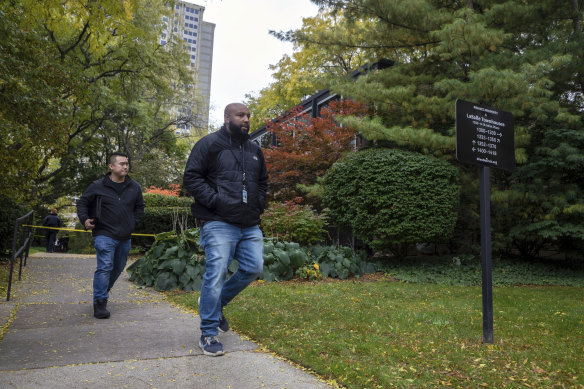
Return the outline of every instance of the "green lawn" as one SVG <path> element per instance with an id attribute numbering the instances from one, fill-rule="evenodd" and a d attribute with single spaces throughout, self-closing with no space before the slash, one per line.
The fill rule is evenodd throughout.
<path id="1" fill-rule="evenodd" d="M 358 281 L 308 283 L 255 283 L 244 291 L 225 311 L 231 325 L 238 333 L 246 335 L 270 350 L 314 371 L 321 376 L 348 388 L 432 387 L 497 387 L 501 388 L 530 387 L 544 388 L 584 387 L 584 288 L 547 286 L 527 287 L 499 287 L 494 289 L 494 344 L 483 344 L 481 287 L 394 282 L 385 278 L 374 282 Z M 169 293 L 169 298 L 179 304 L 196 310 L 198 293 Z"/>

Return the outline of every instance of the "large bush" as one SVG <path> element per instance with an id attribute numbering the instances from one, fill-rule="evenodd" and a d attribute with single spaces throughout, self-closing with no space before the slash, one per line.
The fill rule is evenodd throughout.
<path id="1" fill-rule="evenodd" d="M 441 160 L 415 153 L 391 149 L 367 149 L 351 155 L 333 166 L 323 180 L 324 190 L 323 205 L 328 208 L 327 214 L 330 220 L 342 227 L 352 230 L 355 235 L 376 250 L 388 249 L 398 255 L 403 255 L 408 244 L 419 242 L 434 242 L 447 240 L 452 234 L 457 218 L 459 199 L 458 172 L 453 166 Z"/>

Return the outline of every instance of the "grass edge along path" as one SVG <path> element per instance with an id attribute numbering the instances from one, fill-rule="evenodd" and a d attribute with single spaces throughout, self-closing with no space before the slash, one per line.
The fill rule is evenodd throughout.
<path id="1" fill-rule="evenodd" d="M 279 355 L 312 370 L 322 377 L 349 388 L 484 387 L 584 388 L 584 303 L 584 288 L 547 286 L 529 287 L 499 287 L 494 290 L 494 320 L 495 344 L 482 343 L 482 312 L 480 287 L 401 283 L 384 280 L 367 282 L 357 280 L 313 283 L 309 282 L 255 283 L 244 291 L 224 312 L 235 330 Z M 198 292 L 172 292 L 167 295 L 174 303 L 196 311 Z"/>

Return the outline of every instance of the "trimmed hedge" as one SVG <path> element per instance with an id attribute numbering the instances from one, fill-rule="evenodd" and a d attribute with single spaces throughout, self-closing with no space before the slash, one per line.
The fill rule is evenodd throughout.
<path id="1" fill-rule="evenodd" d="M 182 197 L 168 196 L 160 194 L 150 193 L 144 193 L 143 195 L 145 203 L 147 208 L 152 207 L 190 207 L 193 201 L 192 197 Z"/>
<path id="2" fill-rule="evenodd" d="M 177 217 L 180 224 L 186 219 L 186 224 L 183 228 L 191 228 L 195 227 L 195 222 L 190 210 L 190 206 L 193 201 L 192 198 L 168 196 L 156 194 L 147 193 L 143 195 L 146 205 L 142 219 L 136 227 L 134 233 L 141 234 L 157 234 L 165 232 L 173 231 Z M 132 240 L 134 245 L 138 246 L 149 247 L 154 243 L 153 237 L 133 237 Z M 179 228 L 177 223 L 176 227 Z"/>
<path id="3" fill-rule="evenodd" d="M 354 235 L 376 250 L 388 249 L 397 255 L 402 256 L 406 253 L 407 245 L 419 242 L 445 242 L 452 236 L 457 219 L 459 200 L 458 172 L 456 168 L 444 161 L 421 154 L 391 149 L 368 149 L 348 156 L 334 165 L 326 175 L 323 182 L 324 188 L 323 204 L 327 209 L 327 215 L 331 221 L 339 226 L 352 230 Z"/>

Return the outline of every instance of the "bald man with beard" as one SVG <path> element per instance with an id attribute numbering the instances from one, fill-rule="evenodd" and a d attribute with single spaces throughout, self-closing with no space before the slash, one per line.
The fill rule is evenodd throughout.
<path id="1" fill-rule="evenodd" d="M 259 228 L 260 216 L 265 209 L 268 178 L 264 156 L 260 147 L 249 140 L 250 110 L 242 103 L 231 103 L 225 109 L 224 115 L 225 123 L 220 130 L 206 136 L 196 143 L 192 150 L 186 165 L 183 181 L 184 188 L 195 198 L 191 207 L 192 213 L 200 227 L 200 245 L 206 253 L 206 267 L 199 303 L 199 310 L 201 335 L 199 345 L 205 355 L 216 356 L 225 354 L 222 345 L 217 338 L 219 332 L 229 331 L 229 326 L 222 309 L 248 285 L 257 278 L 263 269 L 263 235 Z M 227 268 L 233 258 L 239 262 L 238 270 L 226 281 Z"/>

